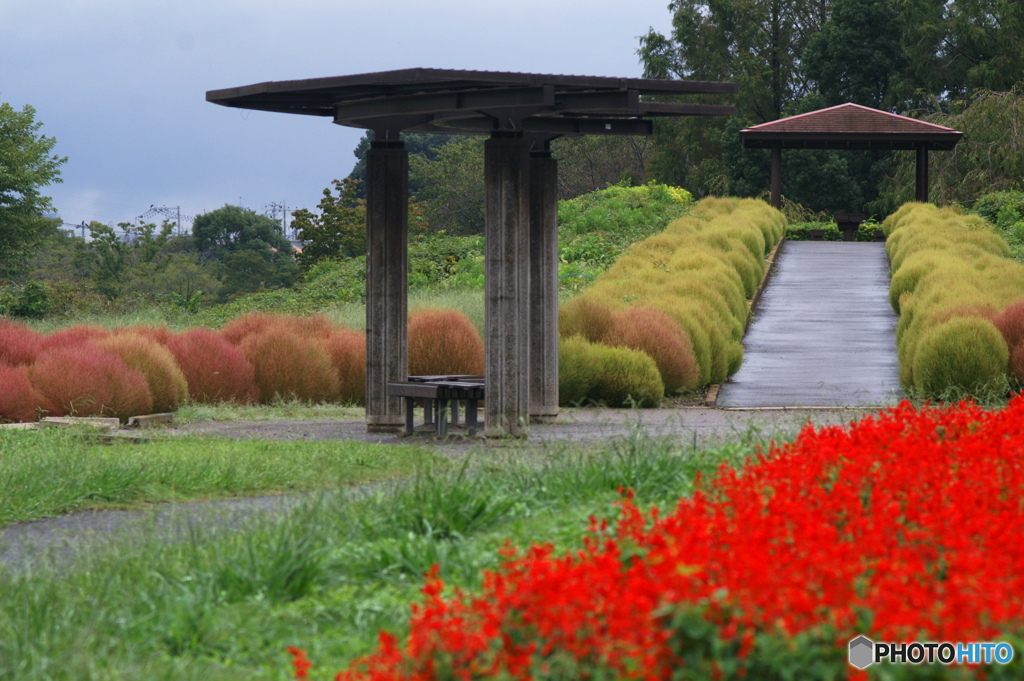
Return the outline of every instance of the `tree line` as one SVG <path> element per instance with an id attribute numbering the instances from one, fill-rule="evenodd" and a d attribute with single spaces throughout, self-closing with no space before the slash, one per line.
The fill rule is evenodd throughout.
<path id="1" fill-rule="evenodd" d="M 559 198 L 567 199 L 615 184 L 662 183 L 684 187 L 698 197 L 712 194 L 765 195 L 769 182 L 769 152 L 742 148 L 738 133 L 744 127 L 849 101 L 946 125 L 967 133 L 955 151 L 932 154 L 933 200 L 970 206 L 986 191 L 1019 189 L 1024 153 L 1024 3 L 1007 0 L 673 0 L 671 32 L 650 31 L 640 38 L 637 53 L 646 77 L 733 81 L 739 84 L 736 116 L 658 119 L 653 138 L 595 137 L 557 139 L 551 147 L 559 163 Z M 162 296 L 185 307 L 265 289 L 290 286 L 320 259 L 359 256 L 366 246 L 362 182 L 370 133 L 355 148 L 357 163 L 351 175 L 328 186 L 317 209 L 294 211 L 293 223 L 304 245 L 299 254 L 284 237 L 276 221 L 235 205 L 196 218 L 192 235 L 175 235 L 171 224 L 119 224 L 120 233 L 100 223 L 89 224 L 89 240 L 60 231 L 59 222 L 44 216 L 54 208 L 41 190 L 60 179 L 60 169 L 67 159 L 53 152 L 57 141 L 43 134 L 33 109 L 0 104 L 0 279 L 24 286 L 27 275 L 84 288 L 109 303 L 135 296 Z M 807 212 L 860 211 L 883 217 L 912 196 L 913 152 L 794 150 L 786 153 L 783 194 L 791 210 Z M 410 153 L 410 222 L 413 230 L 477 235 L 483 231 L 483 138 L 411 134 L 403 136 Z M 21 302 L 0 304 L 33 309 L 36 291 L 20 289 Z"/>
<path id="2" fill-rule="evenodd" d="M 1012 92 L 1012 101 L 1021 99 L 1016 87 L 1024 77 L 1024 3 L 1001 0 L 674 0 L 670 5 L 673 31 L 663 34 L 652 30 L 641 38 L 638 53 L 647 77 L 733 81 L 739 85 L 737 117 L 660 120 L 648 168 L 659 180 L 687 187 L 698 196 L 710 193 L 756 195 L 768 188 L 769 152 L 743 149 L 737 134 L 744 127 L 847 102 L 961 127 L 969 144 L 986 118 L 966 113 L 995 92 Z M 909 153 L 855 152 L 801 150 L 786 153 L 783 192 L 790 201 L 818 211 L 858 211 L 884 216 L 908 196 L 905 179 L 914 161 Z M 972 174 L 962 155 L 933 154 L 940 177 L 952 163 L 961 173 Z M 978 196 L 940 190 L 939 197 L 969 204 Z"/>

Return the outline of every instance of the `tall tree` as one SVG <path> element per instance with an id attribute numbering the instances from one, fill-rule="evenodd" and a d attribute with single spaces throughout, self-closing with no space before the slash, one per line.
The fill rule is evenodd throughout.
<path id="1" fill-rule="evenodd" d="M 1024 82 L 1005 92 L 978 91 L 966 105 L 948 114 L 940 113 L 926 116 L 924 120 L 959 130 L 966 133 L 954 150 L 930 153 L 931 199 L 934 203 L 970 206 L 982 195 L 989 192 L 1024 189 Z M 881 195 L 886 201 L 886 207 L 893 210 L 905 201 L 912 200 L 916 164 L 913 152 L 899 152 L 897 170 L 881 184 Z"/>
<path id="2" fill-rule="evenodd" d="M 436 134 L 428 133 L 401 133 L 401 138 L 409 155 L 421 157 L 429 161 L 435 160 L 441 147 L 461 138 L 457 135 Z M 356 183 L 357 190 L 355 195 L 356 199 L 365 199 L 366 163 L 366 154 L 374 137 L 374 131 L 368 130 L 360 140 L 353 152 L 357 159 L 355 166 L 346 179 Z M 419 189 L 415 182 L 415 178 L 410 178 L 410 194 L 415 194 Z"/>
<path id="3" fill-rule="evenodd" d="M 482 233 L 484 226 L 484 138 L 470 136 L 443 145 L 439 148 L 435 159 L 431 160 L 421 155 L 415 155 L 410 158 L 410 180 L 419 188 L 414 197 L 421 205 L 428 228 L 435 231 L 442 230 L 458 234 L 469 234 Z"/>
<path id="4" fill-rule="evenodd" d="M 902 31 L 899 14 L 894 0 L 834 0 L 831 17 L 821 30 L 809 40 L 803 61 L 807 75 L 823 98 L 826 106 L 832 106 L 847 102 L 878 108 L 894 104 L 889 95 L 890 77 L 904 67 L 905 60 L 901 43 Z"/>
<path id="5" fill-rule="evenodd" d="M 280 233 L 280 224 L 271 218 L 237 206 L 227 205 L 221 208 L 196 217 L 193 223 L 193 234 L 196 248 L 201 254 L 218 262 L 218 268 L 223 284 L 221 291 L 222 296 L 271 288 L 286 287 L 293 284 L 299 270 L 293 254 L 292 244 Z"/>
<path id="6" fill-rule="evenodd" d="M 643 184 L 646 180 L 646 165 L 652 145 L 648 137 L 622 136 L 593 136 L 557 139 L 552 146 L 554 156 L 558 161 L 559 198 L 568 199 L 624 182 L 635 185 Z"/>
<path id="7" fill-rule="evenodd" d="M 730 81 L 738 84 L 740 93 L 735 100 L 740 120 L 746 125 L 778 119 L 788 104 L 801 98 L 810 91 L 810 83 L 802 68 L 801 57 L 810 39 L 828 21 L 832 0 L 675 0 L 669 5 L 674 29 L 668 37 L 652 30 L 640 38 L 639 54 L 647 77 Z M 654 179 L 687 188 L 697 196 L 729 190 L 730 171 L 723 162 L 723 134 L 727 126 L 736 127 L 723 118 L 696 118 L 658 121 L 656 125 L 655 144 L 648 166 Z"/>
<path id="8" fill-rule="evenodd" d="M 997 91 L 1007 91 L 1024 78 L 1024 4 L 1017 0 L 959 0 L 946 4 L 949 35 L 947 42 L 948 59 L 955 68 L 956 80 L 962 81 L 964 90 L 985 89 Z"/>
<path id="9" fill-rule="evenodd" d="M 323 259 L 366 255 L 366 213 L 364 201 L 357 199 L 361 182 L 348 177 L 340 181 L 335 179 L 332 183 L 337 194 L 332 194 L 330 188 L 323 189 L 323 197 L 318 205 L 319 214 L 303 209 L 293 212 L 292 227 L 298 231 L 298 238 L 304 243 L 302 252 L 296 257 L 305 271 Z"/>
<path id="10" fill-rule="evenodd" d="M 810 87 L 802 71 L 800 58 L 811 37 L 820 30 L 828 18 L 832 0 L 675 0 L 668 6 L 673 15 L 673 30 L 668 38 L 652 30 L 640 38 L 639 54 L 648 77 L 671 77 L 702 80 L 728 80 L 738 83 L 741 95 L 736 102 L 742 113 L 759 122 L 774 120 L 780 117 L 786 104 L 805 95 Z"/>
<path id="11" fill-rule="evenodd" d="M 903 30 L 902 46 L 906 57 L 905 67 L 894 77 L 893 88 L 905 108 L 928 108 L 947 107 L 954 101 L 968 99 L 973 89 L 1007 91 L 1024 78 L 1024 4 L 1016 0 L 900 0 L 898 4 Z"/>
<path id="12" fill-rule="evenodd" d="M 39 190 L 51 184 L 60 182 L 60 168 L 68 159 L 52 154 L 56 139 L 40 134 L 41 123 L 35 119 L 35 110 L 27 104 L 19 111 L 4 102 L 0 107 L 0 277 L 19 269 L 27 257 L 46 237 L 52 230 L 51 221 L 44 217 L 44 213 L 52 209 L 50 198 L 42 195 Z"/>

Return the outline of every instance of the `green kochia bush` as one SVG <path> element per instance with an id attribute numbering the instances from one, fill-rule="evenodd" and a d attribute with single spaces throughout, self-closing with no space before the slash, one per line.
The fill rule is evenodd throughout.
<path id="1" fill-rule="evenodd" d="M 653 407 L 659 405 L 665 390 L 658 368 L 653 359 L 646 353 L 626 347 L 611 347 L 598 343 L 592 343 L 580 336 L 573 336 L 560 341 L 559 370 L 560 401 L 564 404 L 600 403 L 610 407 Z"/>
<path id="2" fill-rule="evenodd" d="M 912 203 L 904 205 L 881 225 L 887 236 L 886 248 L 893 266 L 889 301 L 900 316 L 896 334 L 901 382 L 906 390 L 931 398 L 953 398 L 967 395 L 983 396 L 1005 388 L 1010 356 L 1021 341 L 1010 324 L 992 325 L 1002 312 L 1024 298 L 1024 267 L 1005 257 L 1010 253 L 1006 243 L 984 219 L 955 208 L 938 208 L 931 204 Z"/>
<path id="3" fill-rule="evenodd" d="M 931 328 L 922 338 L 914 357 L 913 371 L 917 387 L 925 397 L 940 398 L 946 393 L 978 395 L 1004 382 L 1009 356 L 1007 345 L 999 331 L 990 320 L 977 317 L 957 317 Z"/>
<path id="4" fill-rule="evenodd" d="M 673 333 L 679 335 L 687 351 L 685 379 L 679 377 L 679 368 L 661 360 L 663 383 L 670 392 L 721 382 L 738 369 L 743 357 L 741 342 L 747 319 L 750 301 L 765 273 L 766 255 L 782 238 L 786 223 L 784 215 L 763 202 L 751 199 L 709 198 L 694 204 L 688 215 L 675 220 L 662 232 L 633 245 L 585 292 L 565 304 L 560 319 L 562 336 L 579 334 L 594 343 L 617 344 L 613 339 L 613 318 L 622 311 L 645 308 L 670 318 Z M 576 377 L 567 377 L 565 385 L 577 385 Z M 563 396 L 563 404 L 575 401 Z"/>

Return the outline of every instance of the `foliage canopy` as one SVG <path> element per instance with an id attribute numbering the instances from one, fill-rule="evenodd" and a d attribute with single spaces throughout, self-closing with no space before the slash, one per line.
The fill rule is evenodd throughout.
<path id="1" fill-rule="evenodd" d="M 40 134 L 41 124 L 35 117 L 35 109 L 27 104 L 20 111 L 6 103 L 0 103 L 0 275 L 19 269 L 24 260 L 44 239 L 51 230 L 51 221 L 43 217 L 44 213 L 52 209 L 51 200 L 40 193 L 41 189 L 53 183 L 61 183 L 60 168 L 68 159 L 52 154 L 56 139 Z"/>

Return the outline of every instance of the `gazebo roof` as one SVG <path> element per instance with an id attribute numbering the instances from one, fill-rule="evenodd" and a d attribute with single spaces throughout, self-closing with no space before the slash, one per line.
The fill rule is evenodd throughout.
<path id="1" fill-rule="evenodd" d="M 685 103 L 653 102 L 641 99 L 650 96 L 736 93 L 737 89 L 733 83 L 417 68 L 315 79 L 269 82 L 207 92 L 207 101 L 230 107 L 332 117 L 337 124 L 377 131 L 379 140 L 397 136 L 398 131 L 483 134 L 507 130 L 549 137 L 589 134 L 651 134 L 653 116 L 728 115 L 736 113 L 733 106 Z"/>
<path id="2" fill-rule="evenodd" d="M 913 149 L 925 143 L 929 149 L 952 150 L 964 133 L 949 128 L 851 103 L 839 105 L 746 128 L 739 133 L 746 148 L 768 148 L 779 144 L 784 148 L 875 149 Z"/>

